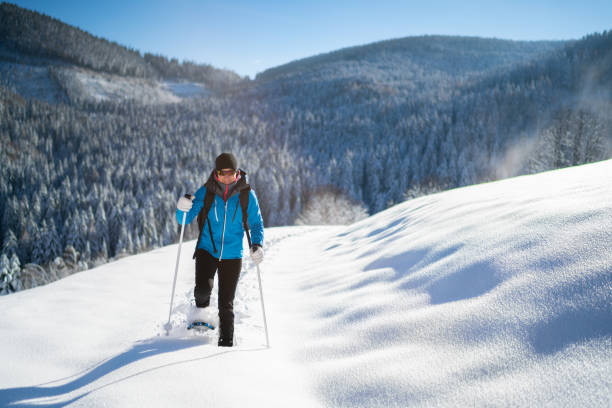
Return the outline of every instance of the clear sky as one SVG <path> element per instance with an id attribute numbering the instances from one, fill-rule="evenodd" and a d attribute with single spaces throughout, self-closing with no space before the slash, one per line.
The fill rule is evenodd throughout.
<path id="1" fill-rule="evenodd" d="M 298 59 L 346 47 L 388 39 L 427 34 L 478 36 L 520 40 L 543 40 L 578 39 L 588 34 L 612 29 L 612 0 L 518 0 L 510 1 L 478 0 L 474 1 L 426 0 L 411 1 L 389 0 L 352 1 L 316 0 L 231 0 L 219 1 L 197 0 L 112 0 L 96 1 L 72 0 L 11 0 L 15 4 L 44 13 L 96 35 L 138 50 L 225 68 L 253 77 L 257 72 Z"/>

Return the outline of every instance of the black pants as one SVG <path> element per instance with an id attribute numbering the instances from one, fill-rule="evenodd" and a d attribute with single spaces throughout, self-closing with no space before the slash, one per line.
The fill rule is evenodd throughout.
<path id="1" fill-rule="evenodd" d="M 233 303 L 238 282 L 241 270 L 242 259 L 228 259 L 219 261 L 205 250 L 198 249 L 196 253 L 196 261 L 195 284 L 194 294 L 197 307 L 208 307 L 210 303 L 210 298 L 213 287 L 215 272 L 219 271 L 218 280 L 219 285 L 218 292 L 218 305 L 220 325 L 219 326 L 219 337 L 225 339 L 233 339 L 234 325 L 234 320 Z"/>

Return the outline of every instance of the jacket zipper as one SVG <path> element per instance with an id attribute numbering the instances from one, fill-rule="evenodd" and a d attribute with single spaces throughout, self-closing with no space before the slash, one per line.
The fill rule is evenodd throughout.
<path id="1" fill-rule="evenodd" d="M 221 250 L 220 251 L 219 261 L 221 261 L 222 253 L 223 253 L 224 237 L 225 230 L 226 224 L 226 219 L 227 205 L 227 201 L 225 204 L 224 216 L 224 220 L 222 236 Z"/>
<path id="2" fill-rule="evenodd" d="M 224 217 L 223 226 L 222 237 L 221 248 L 220 252 L 219 261 L 221 261 L 221 259 L 223 251 L 224 241 L 224 237 L 226 225 L 227 205 L 227 200 L 223 200 L 225 201 L 224 208 Z M 226 189 L 225 196 L 227 196 L 227 192 L 228 188 L 226 185 Z"/>

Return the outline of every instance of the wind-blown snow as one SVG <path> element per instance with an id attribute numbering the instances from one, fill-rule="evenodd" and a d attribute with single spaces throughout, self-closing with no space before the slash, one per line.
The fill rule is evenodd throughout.
<path id="1" fill-rule="evenodd" d="M 217 349 L 215 331 L 195 336 L 183 326 L 189 313 L 194 270 L 191 254 L 194 241 L 183 244 L 171 336 L 164 336 L 177 244 L 126 258 L 41 287 L 0 298 L 0 367 L 0 406 L 281 406 L 552 406 L 611 406 L 612 398 L 612 160 L 599 163 L 458 189 L 405 202 L 348 227 L 287 227 L 266 229 L 266 258 L 261 267 L 271 346 L 266 348 L 255 267 L 246 258 L 235 304 L 237 348 Z"/>

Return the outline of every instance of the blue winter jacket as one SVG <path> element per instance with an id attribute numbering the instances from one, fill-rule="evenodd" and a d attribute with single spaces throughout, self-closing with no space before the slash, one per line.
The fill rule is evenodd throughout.
<path id="1" fill-rule="evenodd" d="M 196 191 L 192 208 L 187 213 L 185 223 L 189 224 L 197 216 L 204 205 L 204 198 L 208 187 L 215 192 L 214 201 L 208 214 L 214 242 L 214 248 L 212 243 L 207 221 L 204 226 L 197 247 L 205 250 L 218 259 L 239 259 L 243 257 L 243 246 L 244 228 L 242 219 L 243 215 L 240 205 L 239 193 L 246 185 L 246 173 L 241 171 L 239 180 L 227 186 L 217 181 L 213 173 L 207 182 Z M 249 200 L 247 214 L 252 244 L 258 244 L 263 246 L 263 221 L 255 192 L 251 189 L 249 193 Z M 178 223 L 182 223 L 184 212 L 177 209 L 176 216 Z"/>

